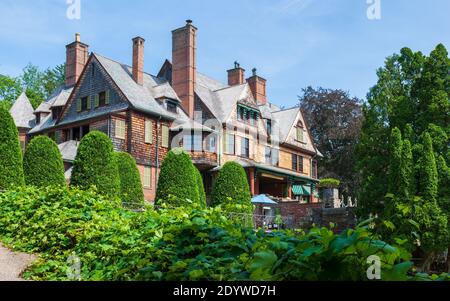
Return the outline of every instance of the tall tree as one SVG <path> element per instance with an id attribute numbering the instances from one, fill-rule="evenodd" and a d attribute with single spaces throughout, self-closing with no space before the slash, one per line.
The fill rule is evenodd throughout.
<path id="1" fill-rule="evenodd" d="M 388 192 L 398 196 L 401 180 L 401 169 L 402 149 L 403 143 L 401 133 L 398 128 L 393 128 L 391 135 L 390 144 L 389 171 L 388 175 L 389 179 L 388 186 Z"/>
<path id="2" fill-rule="evenodd" d="M 320 178 L 338 178 L 341 182 L 340 188 L 344 194 L 348 195 L 355 196 L 356 185 L 358 181 L 357 176 L 354 171 L 355 158 L 354 154 L 356 145 L 359 137 L 362 120 L 362 100 L 352 97 L 346 91 L 320 88 L 315 89 L 311 87 L 307 87 L 299 97 L 300 105 L 310 129 L 311 135 L 318 148 L 325 157 L 319 159 L 318 172 Z"/>
<path id="3" fill-rule="evenodd" d="M 9 110 L 13 102 L 17 99 L 20 94 L 22 90 L 20 81 L 19 79 L 0 74 L 0 105 L 8 110 Z"/>

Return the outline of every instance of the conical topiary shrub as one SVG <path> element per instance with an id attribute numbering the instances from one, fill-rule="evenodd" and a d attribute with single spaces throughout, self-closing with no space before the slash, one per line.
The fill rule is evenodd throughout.
<path id="1" fill-rule="evenodd" d="M 200 172 L 195 166 L 194 170 L 196 178 L 199 195 L 199 200 L 202 207 L 202 208 L 206 208 L 206 195 L 205 191 L 202 177 Z"/>
<path id="2" fill-rule="evenodd" d="M 97 131 L 92 131 L 81 140 L 74 163 L 71 179 L 71 185 L 83 189 L 88 189 L 92 186 L 95 186 L 100 194 L 111 196 L 117 196 L 119 192 L 120 183 L 115 155 L 112 143 L 108 136 L 101 132 Z"/>
<path id="3" fill-rule="evenodd" d="M 248 227 L 253 226 L 253 206 L 251 202 L 251 195 L 245 170 L 242 166 L 235 162 L 227 162 L 221 169 L 215 182 L 213 188 L 211 199 L 212 206 L 221 206 L 226 213 L 230 214 L 229 218 L 233 218 L 236 222 Z"/>
<path id="4" fill-rule="evenodd" d="M 24 169 L 25 181 L 27 185 L 39 187 L 54 186 L 65 186 L 66 184 L 64 173 L 64 166 L 61 154 L 55 142 L 47 136 L 38 136 L 31 140 L 25 151 L 24 160 Z"/>
<path id="5" fill-rule="evenodd" d="M 12 186 L 20 186 L 24 185 L 23 162 L 23 158 L 18 136 L 18 132 L 13 119 L 8 111 L 4 106 L 0 106 L 0 190 L 7 189 Z"/>
<path id="6" fill-rule="evenodd" d="M 117 163 L 120 181 L 120 198 L 123 203 L 128 203 L 128 205 L 139 204 L 143 204 L 144 200 L 144 194 L 139 171 L 137 167 L 135 159 L 129 154 L 125 152 L 119 152 L 115 154 Z"/>
<path id="7" fill-rule="evenodd" d="M 189 204 L 188 199 L 192 202 L 199 202 L 198 184 L 195 174 L 195 166 L 193 165 L 189 155 L 182 148 L 177 148 L 168 152 L 162 164 L 158 182 L 158 184 L 155 201 L 155 205 L 160 205 L 163 203 L 167 203 L 171 206 L 188 206 Z"/>

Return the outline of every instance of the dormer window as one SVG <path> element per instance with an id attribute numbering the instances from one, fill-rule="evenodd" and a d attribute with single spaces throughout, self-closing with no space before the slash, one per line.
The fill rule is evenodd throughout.
<path id="1" fill-rule="evenodd" d="M 36 124 L 40 124 L 41 120 L 41 113 L 36 113 L 36 117 L 35 121 L 36 119 Z"/>
<path id="2" fill-rule="evenodd" d="M 60 114 L 62 110 L 61 107 L 56 107 L 52 108 L 52 118 L 53 120 L 57 119 Z"/>
<path id="3" fill-rule="evenodd" d="M 253 109 L 247 107 L 242 105 L 238 105 L 237 110 L 237 119 L 240 121 L 247 123 L 251 125 L 256 125 L 259 117 L 259 113 L 257 110 Z"/>
<path id="4" fill-rule="evenodd" d="M 272 135 L 272 120 L 268 119 L 266 122 L 266 127 L 267 133 L 269 136 Z"/>
<path id="5" fill-rule="evenodd" d="M 175 102 L 171 101 L 167 101 L 167 109 L 168 111 L 173 113 L 177 113 L 177 104 Z"/>

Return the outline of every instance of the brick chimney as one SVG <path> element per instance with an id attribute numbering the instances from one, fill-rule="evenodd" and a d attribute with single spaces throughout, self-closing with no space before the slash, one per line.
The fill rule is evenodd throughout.
<path id="1" fill-rule="evenodd" d="M 231 69 L 227 71 L 228 75 L 228 85 L 231 86 L 240 85 L 244 83 L 245 83 L 245 71 L 242 67 L 241 69 L 239 62 L 235 62 L 234 65 L 235 65 L 234 69 Z"/>
<path id="2" fill-rule="evenodd" d="M 192 25 L 192 20 L 187 20 L 185 26 L 172 31 L 172 86 L 175 91 L 182 102 L 183 107 L 192 120 L 194 117 L 194 105 L 196 78 L 196 34 L 197 28 Z"/>
<path id="3" fill-rule="evenodd" d="M 75 36 L 75 41 L 71 43 L 66 46 L 66 73 L 65 71 L 66 80 L 65 84 L 69 87 L 76 84 L 81 74 L 88 59 L 89 53 L 89 47 L 87 44 L 81 43 L 80 39 L 80 35 L 78 32 Z"/>
<path id="4" fill-rule="evenodd" d="M 132 74 L 134 81 L 140 85 L 143 85 L 144 63 L 144 46 L 145 40 L 140 37 L 136 37 L 132 39 L 133 43 L 133 49 L 132 70 Z"/>
<path id="5" fill-rule="evenodd" d="M 258 76 L 256 72 L 258 70 L 255 68 L 251 70 L 253 74 L 252 77 L 248 78 L 247 81 L 249 85 L 253 95 L 258 104 L 262 104 L 263 105 L 267 103 L 266 88 L 266 79 L 263 78 Z"/>

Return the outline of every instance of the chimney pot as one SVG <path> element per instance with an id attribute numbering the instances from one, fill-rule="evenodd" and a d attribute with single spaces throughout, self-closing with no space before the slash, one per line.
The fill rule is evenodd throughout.
<path id="1" fill-rule="evenodd" d="M 76 42 L 80 42 L 81 41 L 80 36 L 79 32 L 78 34 L 77 32 L 75 35 L 75 40 Z"/>
<path id="2" fill-rule="evenodd" d="M 240 85 L 244 83 L 245 81 L 245 70 L 239 66 L 241 65 L 236 61 L 234 63 L 234 69 L 232 69 L 227 71 L 228 75 L 228 85 L 231 86 Z"/>
<path id="3" fill-rule="evenodd" d="M 247 81 L 254 97 L 255 99 L 259 104 L 263 104 L 263 105 L 267 103 L 266 86 L 266 80 L 263 78 L 257 75 L 257 69 L 253 67 L 252 72 L 253 73 L 252 77 L 248 78 Z"/>
<path id="4" fill-rule="evenodd" d="M 190 25 L 194 22 L 190 19 L 189 19 L 185 21 L 187 22 L 186 23 L 189 25 Z"/>

